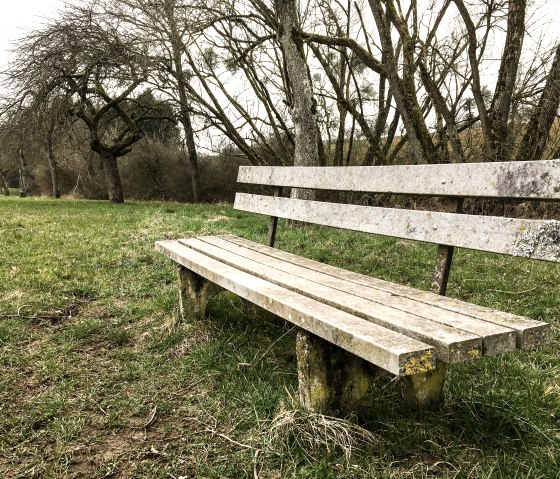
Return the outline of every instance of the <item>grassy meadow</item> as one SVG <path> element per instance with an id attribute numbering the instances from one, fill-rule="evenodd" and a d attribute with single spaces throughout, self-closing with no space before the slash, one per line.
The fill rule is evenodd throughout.
<path id="1" fill-rule="evenodd" d="M 174 264 L 153 250 L 155 240 L 197 234 L 229 233 L 265 242 L 267 219 L 239 212 L 226 205 L 188 205 L 165 203 L 129 203 L 117 206 L 106 202 L 0 197 L 0 478 L 250 478 L 463 478 L 467 479 L 560 478 L 560 266 L 462 250 L 456 254 L 448 295 L 553 323 L 551 341 L 537 352 L 518 352 L 451 368 L 446 385 L 446 402 L 439 412 L 410 412 L 401 405 L 399 382 L 388 378 L 371 391 L 367 407 L 346 422 L 303 412 L 298 406 L 294 343 L 296 333 L 269 319 L 227 292 L 212 301 L 209 320 L 175 330 L 168 328 L 178 313 Z M 280 225 L 277 247 L 352 270 L 425 289 L 429 286 L 436 246 L 316 227 L 288 229 Z"/>

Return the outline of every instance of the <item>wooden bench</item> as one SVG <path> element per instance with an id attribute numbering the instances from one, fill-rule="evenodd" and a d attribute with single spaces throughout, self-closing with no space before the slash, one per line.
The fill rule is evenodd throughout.
<path id="1" fill-rule="evenodd" d="M 222 289 L 226 289 L 298 326 L 297 351 L 300 395 L 303 404 L 313 410 L 339 413 L 353 408 L 365 394 L 371 382 L 382 370 L 404 378 L 406 400 L 421 408 L 441 402 L 446 366 L 514 350 L 538 346 L 544 339 L 549 325 L 542 322 L 445 297 L 454 246 L 546 261 L 560 262 L 560 221 L 460 214 L 464 197 L 560 201 L 560 160 L 553 161 L 372 167 L 240 167 L 237 182 L 275 187 L 274 196 L 237 193 L 235 203 L 237 209 L 270 216 L 268 246 L 230 235 L 201 237 L 157 242 L 156 248 L 179 264 L 180 305 L 182 318 L 187 321 L 203 317 L 209 299 Z M 351 272 L 273 248 L 278 218 L 438 244 L 432 293 Z M 376 207 L 304 200 L 281 196 L 285 187 L 326 190 L 440 197 L 444 212 Z"/>

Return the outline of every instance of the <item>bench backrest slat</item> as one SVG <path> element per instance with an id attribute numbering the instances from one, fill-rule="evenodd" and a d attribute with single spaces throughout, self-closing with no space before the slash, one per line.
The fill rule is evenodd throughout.
<path id="1" fill-rule="evenodd" d="M 383 166 L 367 167 L 247 167 L 241 166 L 239 170 L 238 182 L 242 183 L 340 191 L 350 191 L 420 195 L 499 198 L 560 200 L 560 160 L 544 161 L 485 163 Z"/>
<path id="2" fill-rule="evenodd" d="M 463 215 L 448 213 L 342 204 L 238 193 L 234 205 L 236 209 L 327 226 L 446 245 L 499 253 L 528 258 L 560 262 L 560 221 L 519 219 L 489 216 Z"/>

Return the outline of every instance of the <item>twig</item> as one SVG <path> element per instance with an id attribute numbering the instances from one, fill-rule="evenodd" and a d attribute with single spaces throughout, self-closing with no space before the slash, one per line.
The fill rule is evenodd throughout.
<path id="1" fill-rule="evenodd" d="M 530 289 L 521 291 L 506 291 L 502 290 L 492 289 L 487 290 L 487 292 L 496 293 L 509 294 L 516 295 L 529 293 L 535 291 L 539 287 L 535 287 Z"/>
<path id="2" fill-rule="evenodd" d="M 149 420 L 147 421 L 143 427 L 144 429 L 148 427 L 155 422 L 157 411 L 157 406 L 158 405 L 154 406 L 151 412 Z"/>
<path id="3" fill-rule="evenodd" d="M 231 438 L 224 434 L 218 432 L 213 429 L 209 428 L 205 428 L 204 431 L 220 437 L 220 438 L 224 439 L 233 444 L 244 449 L 255 450 L 253 451 L 258 451 L 258 449 L 252 446 L 245 444 L 239 442 Z"/>
<path id="4" fill-rule="evenodd" d="M 248 363 L 238 363 L 238 366 L 242 366 L 253 367 L 257 365 L 268 353 L 275 345 L 276 344 L 295 329 L 295 326 L 293 326 L 273 342 L 271 344 L 259 357 L 255 357 L 255 358 L 252 362 Z"/>
<path id="5" fill-rule="evenodd" d="M 254 455 L 253 459 L 254 469 L 254 479 L 259 479 L 258 468 L 257 470 L 258 465 L 258 461 L 257 461 L 259 453 L 260 453 L 260 449 L 256 449 Z"/>
<path id="6" fill-rule="evenodd" d="M 157 406 L 158 405 L 154 406 L 150 412 L 150 415 L 146 423 L 141 426 L 132 426 L 131 429 L 145 429 L 155 422 L 156 418 L 157 410 Z"/>

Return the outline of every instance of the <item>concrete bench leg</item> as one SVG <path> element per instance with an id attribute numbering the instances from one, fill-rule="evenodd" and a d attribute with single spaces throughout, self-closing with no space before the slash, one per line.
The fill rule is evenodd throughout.
<path id="1" fill-rule="evenodd" d="M 341 415 L 356 410 L 378 373 L 377 368 L 364 360 L 314 335 L 299 329 L 296 342 L 296 349 L 298 368 L 299 392 L 302 405 L 312 411 L 324 414 L 335 415 Z"/>
<path id="2" fill-rule="evenodd" d="M 437 361 L 435 369 L 430 372 L 404 377 L 404 399 L 407 405 L 414 409 L 427 409 L 436 407 L 442 404 L 444 398 L 443 389 L 447 368 L 445 362 Z"/>
<path id="3" fill-rule="evenodd" d="M 178 266 L 179 299 L 180 313 L 180 320 L 184 322 L 192 322 L 201 319 L 205 317 L 207 305 L 211 298 L 221 291 L 220 287 L 182 266 Z"/>

